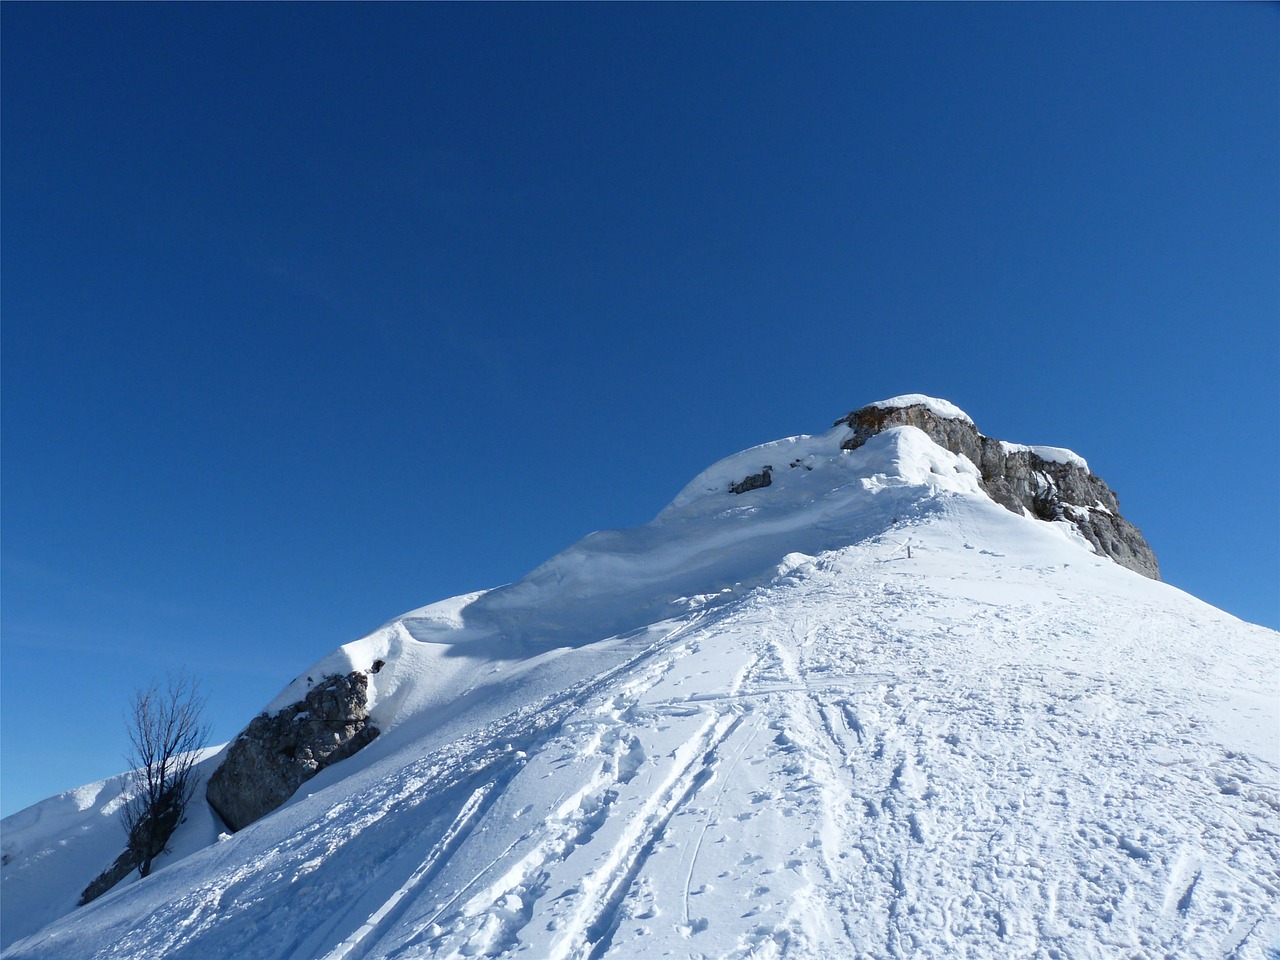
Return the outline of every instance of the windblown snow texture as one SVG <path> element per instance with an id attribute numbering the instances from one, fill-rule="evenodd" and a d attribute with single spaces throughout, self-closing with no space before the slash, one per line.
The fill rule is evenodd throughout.
<path id="1" fill-rule="evenodd" d="M 894 427 L 847 451 L 848 425 L 747 450 L 705 471 L 648 527 L 594 534 L 513 585 L 420 608 L 331 654 L 283 690 L 268 712 L 305 698 L 308 677 L 370 669 L 369 712 L 384 734 L 355 756 L 321 771 L 287 805 L 218 842 L 211 819 L 184 824 L 176 854 L 151 874 L 74 913 L 67 901 L 107 859 L 119 784 L 111 782 L 41 803 L 3 822 L 5 958 L 167 957 L 184 958 L 641 957 L 1271 957 L 1280 940 L 1279 638 L 1099 556 L 1071 525 L 1015 515 L 987 497 L 977 468 L 910 426 Z M 734 494 L 728 488 L 764 465 L 772 465 L 770 485 Z"/>

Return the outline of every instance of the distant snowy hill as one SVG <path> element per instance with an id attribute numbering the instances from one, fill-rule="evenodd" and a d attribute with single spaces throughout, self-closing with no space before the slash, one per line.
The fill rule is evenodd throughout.
<path id="1" fill-rule="evenodd" d="M 77 910 L 79 890 L 120 851 L 121 777 L 52 798 L 2 821 L 4 958 L 311 958 L 516 957 L 594 960 L 607 957 L 1276 957 L 1280 940 L 1280 633 L 1244 623 L 1154 579 L 1154 557 L 1083 460 L 1069 451 L 986 440 L 953 404 L 915 395 L 865 407 L 823 434 L 777 441 L 727 458 L 694 479 L 650 525 L 593 534 L 514 584 L 422 607 L 333 652 L 286 686 L 266 713 L 291 708 L 331 676 L 359 674 L 365 714 L 381 735 L 351 757 L 324 767 L 286 802 L 231 835 L 200 797 L 156 870 Z M 202 762 L 205 780 L 231 755 L 232 745 Z"/>

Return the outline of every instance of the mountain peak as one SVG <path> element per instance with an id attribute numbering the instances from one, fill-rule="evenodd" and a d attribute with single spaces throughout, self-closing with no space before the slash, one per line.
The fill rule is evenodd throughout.
<path id="1" fill-rule="evenodd" d="M 410 957 L 861 956 L 1117 955 L 1134 951 L 1201 958 L 1263 957 L 1280 939 L 1274 904 L 1280 854 L 1267 827 L 1276 816 L 1276 633 L 1238 622 L 1167 585 L 1122 570 L 1082 537 L 1124 530 L 1111 493 L 1073 453 L 988 439 L 951 404 L 914 394 L 858 409 L 823 434 L 779 440 L 738 453 L 705 470 L 649 525 L 591 534 L 514 583 L 420 607 L 337 649 L 298 676 L 231 742 L 197 767 L 205 787 L 151 877 L 127 880 L 84 908 L 74 906 L 85 883 L 117 854 L 128 774 L 54 798 L 4 820 L 0 938 L 6 960 L 156 956 L 278 956 L 373 960 Z"/>
<path id="2" fill-rule="evenodd" d="M 1159 580 L 1158 559 L 1139 530 L 1120 515 L 1118 497 L 1105 482 L 1091 472 L 1084 458 L 1066 448 L 1026 445 L 992 439 L 980 433 L 971 418 L 951 402 L 912 393 L 864 406 L 835 422 L 834 428 L 847 427 L 852 431 L 841 444 L 844 450 L 855 450 L 880 433 L 894 427 L 909 426 L 923 431 L 937 444 L 971 462 L 980 472 L 982 489 L 992 499 L 1013 512 L 1048 522 L 1065 522 L 1074 527 L 1097 552 L 1144 576 Z"/>

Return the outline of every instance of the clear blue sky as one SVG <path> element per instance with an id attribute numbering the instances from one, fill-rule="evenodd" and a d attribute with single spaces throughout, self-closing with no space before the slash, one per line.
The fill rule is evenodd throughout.
<path id="1" fill-rule="evenodd" d="M 908 391 L 950 398 L 997 438 L 1070 447 L 1085 455 L 1156 549 L 1166 580 L 1248 620 L 1280 626 L 1280 21 L 1275 5 L 107 5 L 7 3 L 2 18 L 3 645 L 0 666 L 4 812 L 122 768 L 124 703 L 137 683 L 183 666 L 203 680 L 216 739 L 230 738 L 286 681 L 334 647 L 419 604 L 512 580 L 593 529 L 643 524 L 709 462 L 757 442 L 824 429 L 857 405 Z"/>

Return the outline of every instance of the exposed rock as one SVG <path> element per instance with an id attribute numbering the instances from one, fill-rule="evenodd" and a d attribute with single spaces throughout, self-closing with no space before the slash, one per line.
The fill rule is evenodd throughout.
<path id="1" fill-rule="evenodd" d="M 93 901 L 111 889 L 124 879 L 137 867 L 139 862 L 132 850 L 126 848 L 114 862 L 111 866 L 98 875 L 83 891 L 76 906 L 83 906 Z"/>
<path id="2" fill-rule="evenodd" d="M 325 676 L 303 699 L 271 715 L 264 713 L 255 718 L 230 746 L 226 757 L 210 779 L 206 793 L 209 803 L 231 830 L 239 830 L 275 809 L 291 797 L 299 786 L 324 768 L 356 753 L 380 733 L 368 719 L 367 698 L 368 676 L 356 670 L 344 676 L 337 674 Z"/>
<path id="3" fill-rule="evenodd" d="M 844 449 L 852 450 L 862 446 L 870 438 L 892 427 L 907 425 L 919 428 L 941 446 L 965 456 L 981 469 L 983 464 L 985 438 L 980 435 L 971 421 L 954 418 L 944 418 L 937 415 L 924 404 L 898 407 L 867 406 L 853 412 L 836 423 L 850 426 L 854 432 L 842 445 Z M 986 441 L 992 445 L 1003 456 L 998 441 Z"/>
<path id="4" fill-rule="evenodd" d="M 747 476 L 741 481 L 730 485 L 730 493 L 741 494 L 753 490 L 767 487 L 772 484 L 772 465 L 766 465 L 760 473 Z"/>
<path id="5" fill-rule="evenodd" d="M 979 468 L 985 491 L 998 503 L 1015 513 L 1027 511 L 1041 520 L 1068 520 L 1101 553 L 1128 568 L 1153 579 L 1159 579 L 1158 561 L 1139 530 L 1120 515 L 1116 494 L 1080 461 L 1049 459 L 1029 449 L 1008 449 L 1000 441 L 981 435 L 974 424 L 966 419 L 940 416 L 923 403 L 897 407 L 866 406 L 836 422 L 850 427 L 854 433 L 841 445 L 847 450 L 859 448 L 871 437 L 891 427 L 906 425 L 918 428 L 951 452 L 965 456 Z"/>
<path id="6" fill-rule="evenodd" d="M 101 873 L 83 890 L 77 905 L 83 906 L 107 892 L 137 868 L 143 877 L 149 874 L 152 861 L 163 853 L 171 836 L 183 818 L 186 802 L 185 797 L 172 793 L 162 796 L 158 814 L 143 814 L 129 834 L 125 849 L 110 866 Z"/>

